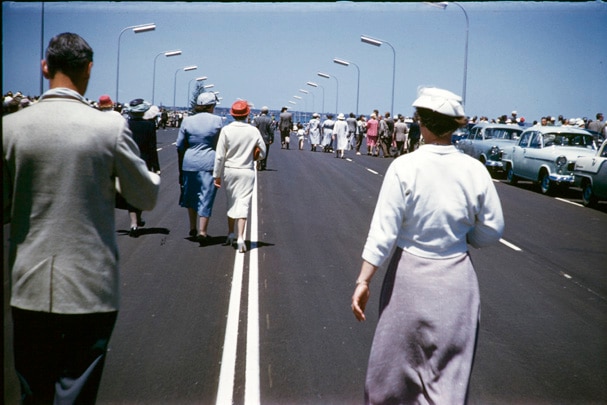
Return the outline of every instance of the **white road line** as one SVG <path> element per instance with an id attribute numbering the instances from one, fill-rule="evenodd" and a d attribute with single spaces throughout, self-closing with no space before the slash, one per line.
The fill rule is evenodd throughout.
<path id="1" fill-rule="evenodd" d="M 260 390 L 259 327 L 259 272 L 258 249 L 258 215 L 257 172 L 256 170 L 256 185 L 253 192 L 251 215 L 251 230 L 250 237 L 251 247 L 249 255 L 249 278 L 248 301 L 247 334 L 246 357 L 246 368 L 245 395 L 244 404 L 249 405 L 256 405 L 260 404 Z"/>
<path id="2" fill-rule="evenodd" d="M 583 205 L 572 201 L 570 201 L 566 199 L 558 197 L 555 197 L 556 200 L 568 203 L 579 207 L 583 207 Z"/>
<path id="3" fill-rule="evenodd" d="M 372 173 L 378 175 L 376 174 L 380 174 L 378 172 L 368 168 L 366 168 L 366 170 Z"/>
<path id="4" fill-rule="evenodd" d="M 236 362 L 238 330 L 242 286 L 244 259 L 244 254 L 235 253 L 234 272 L 230 297 L 226 329 L 224 341 L 216 405 L 220 405 L 233 404 L 234 381 Z"/>
<path id="5" fill-rule="evenodd" d="M 503 239 L 498 240 L 503 244 L 507 246 L 516 251 L 520 251 L 523 249 L 521 249 L 515 245 Z"/>
<path id="6" fill-rule="evenodd" d="M 258 249 L 258 227 L 257 176 L 253 194 L 251 216 L 251 227 L 249 261 L 248 312 L 247 319 L 245 389 L 244 405 L 260 405 L 259 341 L 259 322 Z M 240 306 L 243 284 L 244 259 L 245 254 L 235 252 L 234 272 L 230 297 L 227 320 L 216 403 L 218 405 L 229 405 L 233 403 L 234 382 L 236 370 L 236 365 Z"/>

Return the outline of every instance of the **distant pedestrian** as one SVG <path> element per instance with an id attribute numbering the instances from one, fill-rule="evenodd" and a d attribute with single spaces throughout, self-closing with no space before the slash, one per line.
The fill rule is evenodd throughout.
<path id="1" fill-rule="evenodd" d="M 379 119 L 378 140 L 378 157 L 380 150 L 383 154 L 383 158 L 387 158 L 391 157 L 390 149 L 392 142 L 392 135 L 386 119 L 380 115 Z"/>
<path id="2" fill-rule="evenodd" d="M 356 142 L 357 124 L 356 115 L 355 117 L 354 113 L 350 113 L 348 117 L 347 119 L 346 117 L 346 122 L 348 126 L 348 145 L 347 149 L 350 150 L 354 149 L 355 143 Z"/>
<path id="3" fill-rule="evenodd" d="M 274 123 L 271 117 L 269 115 L 268 117 L 269 109 L 266 105 L 261 110 L 261 114 L 254 119 L 254 124 L 260 132 L 266 146 L 266 153 L 263 159 L 258 160 L 257 165 L 258 170 L 266 170 L 270 147 L 274 141 Z"/>
<path id="4" fill-rule="evenodd" d="M 333 119 L 333 114 L 328 113 L 326 118 L 323 122 L 321 127 L 322 139 L 322 145 L 324 153 L 332 153 L 333 151 L 332 145 L 333 137 L 333 130 L 335 123 Z"/>
<path id="5" fill-rule="evenodd" d="M 161 113 L 161 125 L 164 131 L 166 128 L 168 122 L 169 116 L 168 118 L 168 113 L 165 108 L 162 108 Z"/>
<path id="6" fill-rule="evenodd" d="M 451 132 L 467 123 L 460 97 L 443 89 L 423 88 L 414 104 L 421 117 L 421 130 L 427 142 L 416 152 L 395 160 L 385 174 L 362 255 L 363 261 L 352 299 L 352 310 L 357 320 L 365 321 L 365 310 L 370 295 L 369 282 L 393 251 L 381 290 L 379 318 L 370 353 L 365 386 L 365 402 L 369 404 L 465 404 L 476 346 L 480 319 L 480 298 L 477 278 L 468 250 L 468 243 L 476 248 L 497 244 L 503 232 L 504 222 L 500 200 L 490 175 L 479 161 L 459 152 L 451 143 Z M 450 199 L 442 199 L 440 195 L 449 195 Z"/>
<path id="7" fill-rule="evenodd" d="M 95 404 L 110 339 L 118 315 L 120 283 L 115 224 L 115 180 L 119 180 L 122 194 L 140 209 L 151 210 L 156 203 L 160 182 L 160 177 L 149 171 L 139 152 L 124 118 L 92 108 L 85 96 L 93 65 L 93 50 L 83 38 L 74 33 L 63 33 L 51 38 L 41 65 L 43 75 L 49 82 L 49 88 L 33 106 L 2 118 L 3 162 L 3 219 L 10 227 L 8 257 L 13 333 L 13 352 L 4 351 L 5 355 L 12 355 L 21 388 L 21 404 Z"/>
<path id="8" fill-rule="evenodd" d="M 257 159 L 262 159 L 265 155 L 265 143 L 258 129 L 246 122 L 250 112 L 250 108 L 245 100 L 239 100 L 233 103 L 230 112 L 235 121 L 222 128 L 217 145 L 216 156 L 213 174 L 215 186 L 219 188 L 225 186 L 227 200 L 228 234 L 225 245 L 233 245 L 236 239 L 237 248 L 239 252 L 244 253 L 246 249 L 244 234 L 255 184 L 255 174 L 254 165 L 256 150 L 258 151 Z M 234 233 L 235 224 L 237 228 L 237 240 Z"/>
<path id="9" fill-rule="evenodd" d="M 213 171 L 215 160 L 215 150 L 223 122 L 221 118 L 214 114 L 217 98 L 214 93 L 204 92 L 197 96 L 194 110 L 197 114 L 185 118 L 180 127 L 176 143 L 179 159 L 179 172 L 182 191 L 179 206 L 187 208 L 189 223 L 189 237 L 196 237 L 200 244 L 207 244 L 210 238 L 207 232 L 209 220 L 211 216 L 217 189 L 214 185 Z"/>
<path id="10" fill-rule="evenodd" d="M 298 123 L 297 126 L 297 132 L 296 132 L 298 140 L 298 148 L 299 150 L 303 150 L 304 141 L 305 137 L 305 131 L 303 125 L 300 123 Z"/>
<path id="11" fill-rule="evenodd" d="M 355 146 L 356 155 L 361 155 L 360 149 L 362 145 L 363 138 L 367 137 L 366 136 L 367 130 L 367 124 L 366 119 L 364 115 L 360 115 L 358 118 L 357 123 L 357 128 Z"/>
<path id="12" fill-rule="evenodd" d="M 309 122 L 308 129 L 309 138 L 311 146 L 311 151 L 315 152 L 317 146 L 321 143 L 320 139 L 321 135 L 321 126 L 320 115 L 317 113 L 313 113 L 312 118 Z"/>
<path id="13" fill-rule="evenodd" d="M 373 112 L 366 124 L 367 132 L 367 155 L 377 156 L 378 152 L 376 151 L 378 143 L 378 137 L 379 123 L 377 120 L 377 115 Z"/>
<path id="14" fill-rule="evenodd" d="M 418 149 L 421 135 L 419 121 L 419 116 L 416 111 L 412 118 L 412 122 L 409 128 L 408 143 L 408 152 L 412 152 Z"/>
<path id="15" fill-rule="evenodd" d="M 281 139 L 281 149 L 289 149 L 289 142 L 287 142 L 288 139 L 293 126 L 292 116 L 287 107 L 283 107 L 280 114 L 279 119 L 279 127 Z"/>
<path id="16" fill-rule="evenodd" d="M 399 156 L 406 153 L 407 137 L 408 129 L 403 116 L 399 115 L 397 121 L 394 126 L 394 138 L 396 149 L 395 157 Z"/>
<path id="17" fill-rule="evenodd" d="M 597 113 L 596 115 L 596 119 L 592 121 L 588 124 L 588 130 L 593 131 L 594 131 L 595 143 L 599 144 L 600 139 L 603 135 L 604 130 L 607 124 L 603 121 L 604 117 L 602 113 Z"/>
<path id="18" fill-rule="evenodd" d="M 348 125 L 346 121 L 343 113 L 340 113 L 337 118 L 337 120 L 334 125 L 333 138 L 334 138 L 336 153 L 336 158 L 345 158 L 344 152 L 347 147 L 348 143 Z"/>

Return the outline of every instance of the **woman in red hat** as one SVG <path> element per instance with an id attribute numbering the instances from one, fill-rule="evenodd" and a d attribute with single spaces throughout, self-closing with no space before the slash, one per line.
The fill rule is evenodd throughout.
<path id="1" fill-rule="evenodd" d="M 255 183 L 255 173 L 254 162 L 265 157 L 266 149 L 264 141 L 258 129 L 246 122 L 251 110 L 246 100 L 237 100 L 232 106 L 230 112 L 235 121 L 222 128 L 218 139 L 213 176 L 216 187 L 221 188 L 222 180 L 226 190 L 228 209 L 227 213 L 228 219 L 228 234 L 226 245 L 233 245 L 235 240 L 234 229 L 236 223 L 238 232 L 236 240 L 238 251 L 243 253 L 247 250 L 244 240 L 244 233 Z"/>

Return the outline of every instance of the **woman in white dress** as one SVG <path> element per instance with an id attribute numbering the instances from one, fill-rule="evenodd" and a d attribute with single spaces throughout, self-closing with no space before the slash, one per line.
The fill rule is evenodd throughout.
<path id="1" fill-rule="evenodd" d="M 246 122 L 251 110 L 246 100 L 238 100 L 232 106 L 230 113 L 235 121 L 221 129 L 217 145 L 213 174 L 215 186 L 219 188 L 225 185 L 228 209 L 227 213 L 228 219 L 228 236 L 225 244 L 232 246 L 235 240 L 234 229 L 237 222 L 237 237 L 236 241 L 238 251 L 242 253 L 246 252 L 246 247 L 244 239 L 244 233 L 255 183 L 255 173 L 254 162 L 265 157 L 266 150 L 265 143 L 258 129 Z"/>
<path id="2" fill-rule="evenodd" d="M 421 130 L 425 143 L 416 151 L 403 156 L 393 162 L 386 173 L 379 196 L 362 256 L 363 262 L 352 299 L 352 311 L 359 321 L 365 320 L 364 311 L 369 298 L 369 283 L 377 269 L 385 263 L 392 248 L 397 245 L 387 269 L 380 298 L 380 315 L 370 354 L 365 387 L 366 404 L 466 404 L 470 374 L 475 352 L 480 310 L 479 288 L 474 268 L 469 256 L 467 242 L 475 248 L 497 243 L 503 232 L 504 222 L 500 201 L 490 175 L 480 162 L 460 152 L 451 144 L 450 136 L 453 131 L 467 122 L 460 97 L 448 91 L 434 88 L 423 88 L 414 104 L 421 119 Z"/>
<path id="3" fill-rule="evenodd" d="M 332 114 L 327 114 L 327 118 L 323 121 L 322 126 L 322 141 L 323 151 L 327 153 L 332 151 L 332 145 L 333 129 L 335 122 Z"/>
<path id="4" fill-rule="evenodd" d="M 309 138 L 311 146 L 311 151 L 315 152 L 317 147 L 320 143 L 320 139 L 321 133 L 320 128 L 321 124 L 320 120 L 320 116 L 318 113 L 314 113 L 311 120 L 309 122 L 308 130 Z"/>
<path id="5" fill-rule="evenodd" d="M 345 117 L 343 113 L 340 113 L 337 118 L 337 120 L 334 125 L 333 132 L 333 139 L 335 140 L 336 152 L 336 158 L 344 158 L 344 152 L 348 145 L 348 133 L 349 131 L 347 122 L 345 121 Z"/>

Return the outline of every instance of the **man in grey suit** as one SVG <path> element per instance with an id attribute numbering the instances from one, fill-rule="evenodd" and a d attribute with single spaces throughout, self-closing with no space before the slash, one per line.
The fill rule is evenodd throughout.
<path id="1" fill-rule="evenodd" d="M 83 96 L 87 88 L 93 63 L 93 51 L 85 40 L 75 34 L 63 32 L 50 40 L 41 68 L 50 88 L 35 104 L 19 112 L 3 117 L 3 214 L 5 223 L 10 222 L 9 266 L 11 273 L 11 301 L 15 367 L 20 380 L 23 403 L 47 404 L 54 403 L 95 403 L 108 343 L 114 326 L 119 305 L 118 253 L 114 223 L 116 184 L 118 179 L 122 194 L 129 203 L 143 210 L 151 210 L 156 202 L 160 181 L 159 176 L 148 171 L 123 117 L 94 109 Z"/>
<path id="2" fill-rule="evenodd" d="M 283 107 L 280 114 L 279 119 L 279 127 L 281 138 L 281 149 L 289 149 L 289 142 L 286 142 L 288 136 L 290 139 L 290 133 L 293 127 L 292 114 L 289 112 L 287 107 Z"/>
<path id="3" fill-rule="evenodd" d="M 261 114 L 254 119 L 254 124 L 260 132 L 266 146 L 266 153 L 264 158 L 258 161 L 258 165 L 257 166 L 258 170 L 266 170 L 267 162 L 270 146 L 274 140 L 274 129 L 273 120 L 269 115 L 268 117 L 269 109 L 267 106 L 263 106 L 261 110 Z"/>

